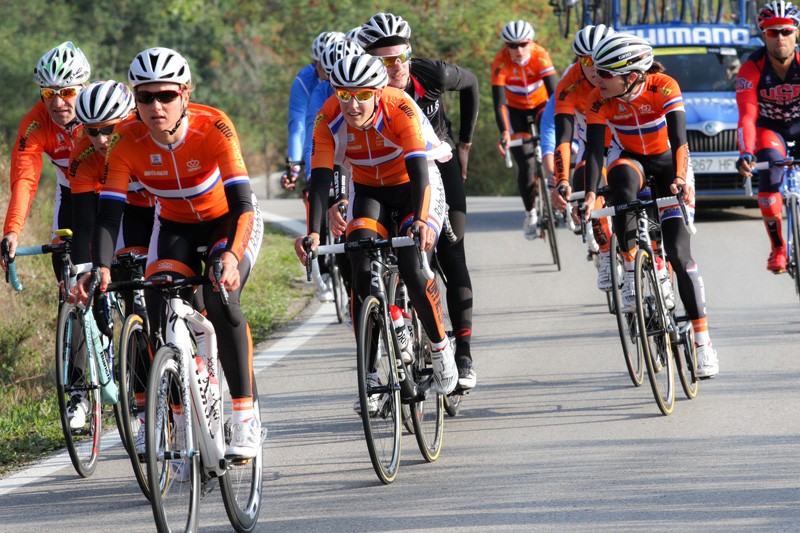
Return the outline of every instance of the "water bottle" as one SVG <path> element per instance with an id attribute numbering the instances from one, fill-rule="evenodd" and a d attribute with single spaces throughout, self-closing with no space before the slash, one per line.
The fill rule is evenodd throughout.
<path id="1" fill-rule="evenodd" d="M 406 317 L 406 314 L 398 307 L 394 305 L 390 305 L 390 312 L 393 326 L 397 337 L 401 352 L 401 356 L 404 363 L 408 364 L 413 360 L 411 346 L 411 332 L 413 331 L 410 327 L 410 317 Z M 408 319 L 408 325 L 406 321 Z"/>
<path id="2" fill-rule="evenodd" d="M 195 356 L 196 370 L 196 378 L 198 383 L 205 412 L 211 423 L 211 431 L 215 435 L 219 424 L 219 384 L 216 376 L 209 374 L 205 360 L 199 356 Z"/>

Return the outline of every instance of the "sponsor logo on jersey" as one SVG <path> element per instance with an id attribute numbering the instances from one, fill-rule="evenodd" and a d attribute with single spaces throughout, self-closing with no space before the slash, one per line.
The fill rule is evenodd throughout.
<path id="1" fill-rule="evenodd" d="M 752 89 L 753 87 L 752 83 L 747 79 L 743 78 L 738 78 L 736 84 L 736 90 L 739 91 L 747 90 L 748 89 Z"/>
<path id="2" fill-rule="evenodd" d="M 149 171 L 144 171 L 144 175 L 147 176 L 166 176 L 168 175 L 168 171 L 164 170 L 147 170 Z"/>
<path id="3" fill-rule="evenodd" d="M 399 103 L 398 108 L 406 114 L 409 118 L 413 118 L 414 116 L 414 112 L 408 104 L 404 102 L 400 102 L 402 103 Z"/>
<path id="4" fill-rule="evenodd" d="M 19 151 L 21 152 L 25 150 L 27 145 L 27 137 L 35 130 L 41 127 L 37 121 L 33 120 L 28 127 L 24 133 L 20 138 L 19 143 Z"/>
<path id="5" fill-rule="evenodd" d="M 800 86 L 791 84 L 783 84 L 759 90 L 759 96 L 767 100 L 775 102 L 787 102 L 796 99 L 800 94 Z"/>
<path id="6" fill-rule="evenodd" d="M 225 123 L 222 119 L 218 119 L 213 125 L 228 139 L 233 139 L 234 135 L 233 131 L 229 125 Z"/>
<path id="7" fill-rule="evenodd" d="M 200 161 L 196 159 L 191 159 L 187 161 L 187 170 L 190 172 L 194 172 L 200 170 Z"/>
<path id="8" fill-rule="evenodd" d="M 152 165 L 162 165 L 163 163 L 162 159 L 160 154 L 150 154 L 150 160 Z"/>
<path id="9" fill-rule="evenodd" d="M 639 107 L 639 112 L 643 114 L 649 114 L 653 113 L 652 105 L 648 104 L 644 104 Z"/>
<path id="10" fill-rule="evenodd" d="M 61 145 L 65 144 L 65 139 L 63 135 L 59 132 L 57 132 L 56 135 L 57 142 L 60 146 Z"/>
<path id="11" fill-rule="evenodd" d="M 672 90 L 666 87 L 661 87 L 660 90 L 660 92 L 666 96 L 669 96 L 672 92 Z"/>

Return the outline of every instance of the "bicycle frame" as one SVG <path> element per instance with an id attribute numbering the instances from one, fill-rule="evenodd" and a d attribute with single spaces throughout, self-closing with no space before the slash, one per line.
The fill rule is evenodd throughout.
<path id="1" fill-rule="evenodd" d="M 219 387 L 219 381 L 215 384 L 211 378 L 218 376 L 217 340 L 213 323 L 176 295 L 167 300 L 167 325 L 165 335 L 166 343 L 175 346 L 181 354 L 181 370 L 183 385 L 182 395 L 189 400 L 183 403 L 193 413 L 184 413 L 187 418 L 191 417 L 192 423 L 187 425 L 187 442 L 193 442 L 194 431 L 198 435 L 199 450 L 205 471 L 215 477 L 223 475 L 227 469 L 224 453 L 225 449 L 224 436 L 221 423 L 223 419 L 221 390 L 214 396 L 217 400 L 215 405 L 208 405 L 206 391 L 201 390 L 199 381 L 191 377 L 197 375 L 197 364 L 193 356 L 191 329 L 205 332 L 205 353 L 197 355 L 204 357 L 209 376 L 208 387 Z"/>

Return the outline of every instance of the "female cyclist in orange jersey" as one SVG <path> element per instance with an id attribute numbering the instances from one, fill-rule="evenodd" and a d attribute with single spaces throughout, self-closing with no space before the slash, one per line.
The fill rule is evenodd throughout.
<path id="1" fill-rule="evenodd" d="M 308 222 L 312 248 L 319 246 L 319 232 L 335 165 L 348 160 L 353 170 L 348 209 L 347 241 L 353 241 L 368 237 L 389 237 L 392 210 L 399 214 L 399 234 L 410 232 L 411 226 L 418 228 L 422 249 L 431 255 L 442 226 L 446 206 L 441 182 L 435 160 L 452 157 L 450 145 L 441 142 L 413 100 L 402 90 L 387 86 L 389 76 L 379 57 L 347 55 L 334 65 L 329 79 L 336 93 L 327 100 L 317 117 L 315 126 Z M 398 267 L 433 348 L 434 388 L 442 394 L 448 394 L 455 388 L 458 378 L 453 349 L 444 329 L 440 296 L 435 280 L 426 280 L 420 271 L 415 249 L 407 247 L 397 249 Z M 359 317 L 360 300 L 370 293 L 370 263 L 361 253 L 352 253 L 351 258 L 353 273 L 353 317 Z M 307 261 L 300 237 L 296 242 L 296 250 L 302 262 Z"/>
<path id="2" fill-rule="evenodd" d="M 664 67 L 654 62 L 652 48 L 646 40 L 627 34 L 616 34 L 607 37 L 594 48 L 593 62 L 600 78 L 598 87 L 592 91 L 587 116 L 586 175 L 586 201 L 588 217 L 594 203 L 603 165 L 606 127 L 610 128 L 620 149 L 609 152 L 607 163 L 611 204 L 618 205 L 633 200 L 644 186 L 645 178 L 652 175 L 657 180 L 653 192 L 656 197 L 675 195 L 682 186 L 684 201 L 691 206 L 694 194 L 685 125 L 685 114 L 680 88 L 675 80 L 662 73 Z M 678 280 L 681 299 L 694 329 L 699 377 L 709 378 L 719 374 L 718 358 L 709 337 L 703 282 L 697 265 L 692 258 L 690 236 L 684 225 L 679 208 L 675 207 L 661 209 L 660 215 L 666 253 Z M 631 309 L 635 300 L 633 263 L 636 233 L 635 218 L 630 214 L 613 217 L 613 226 L 625 258 L 626 270 L 622 292 L 623 305 Z M 675 304 L 666 265 L 658 266 L 667 305 Z"/>
<path id="3" fill-rule="evenodd" d="M 252 340 L 239 303 L 240 294 L 255 261 L 260 245 L 263 228 L 233 124 L 224 113 L 211 107 L 190 103 L 190 94 L 193 88 L 188 62 L 174 50 L 158 47 L 143 51 L 134 58 L 128 73 L 129 84 L 133 87 L 138 121 L 123 122 L 115 128 L 109 148 L 91 249 L 93 262 L 100 269 L 102 289 L 110 280 L 110 265 L 131 179 L 135 179 L 158 200 L 158 215 L 148 253 L 147 277 L 168 272 L 180 277 L 196 275 L 202 267 L 199 246 L 207 246 L 209 258 L 220 257 L 223 269 L 220 281 L 230 293 L 230 311 L 240 319 L 240 325 L 235 327 L 226 320 L 219 298 L 213 294 L 213 285 L 204 285 L 203 293 L 207 311 L 218 336 L 219 356 L 228 382 L 233 403 L 232 438 L 224 454 L 232 460 L 252 458 L 258 453 L 260 444 L 260 424 L 253 414 L 253 391 Z M 154 331 L 161 318 L 159 312 L 150 312 Z M 89 281 L 85 278 L 79 289 L 85 293 Z"/>

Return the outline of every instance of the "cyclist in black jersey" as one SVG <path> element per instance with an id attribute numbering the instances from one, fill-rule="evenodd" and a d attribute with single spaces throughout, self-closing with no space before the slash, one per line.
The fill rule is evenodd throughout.
<path id="1" fill-rule="evenodd" d="M 455 148 L 458 156 L 443 163 L 437 162 L 443 181 L 451 225 L 457 237 L 455 244 L 444 238 L 438 240 L 437 257 L 446 279 L 448 308 L 456 340 L 455 356 L 459 371 L 459 386 L 463 389 L 473 388 L 476 383 L 476 375 L 472 362 L 471 348 L 473 293 L 465 256 L 464 237 L 466 222 L 466 197 L 463 183 L 467 176 L 468 157 L 479 108 L 478 80 L 472 72 L 444 61 L 421 58 L 411 59 L 410 35 L 412 30 L 404 19 L 391 13 L 377 13 L 362 26 L 357 36 L 360 45 L 371 55 L 381 57 L 389 76 L 389 85 L 404 90 L 414 99 L 432 125 L 438 138 Z M 459 141 L 455 144 L 451 123 L 446 115 L 442 95 L 448 91 L 458 91 L 460 95 L 460 122 Z"/>

